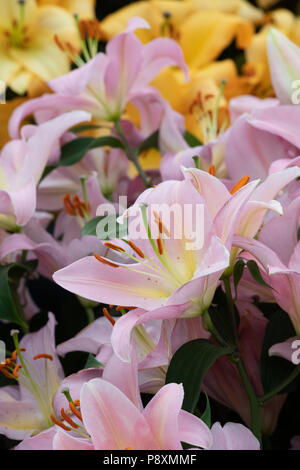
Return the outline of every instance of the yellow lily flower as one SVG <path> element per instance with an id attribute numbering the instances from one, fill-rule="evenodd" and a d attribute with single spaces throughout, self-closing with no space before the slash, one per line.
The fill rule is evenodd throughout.
<path id="1" fill-rule="evenodd" d="M 54 35 L 58 34 L 63 41 L 69 41 L 73 47 L 79 49 L 79 37 L 73 16 L 62 8 L 51 5 L 38 6 L 36 0 L 0 0 L 0 78 L 18 94 L 24 94 L 35 79 L 46 81 L 67 73 L 70 67 L 69 59 L 59 48 L 55 42 Z"/>
<path id="2" fill-rule="evenodd" d="M 219 127 L 226 126 L 226 121 L 228 113 L 227 86 L 233 81 L 237 84 L 238 76 L 236 67 L 233 60 L 227 60 L 215 62 L 199 70 L 192 70 L 190 76 L 190 81 L 186 83 L 182 73 L 172 68 L 166 69 L 159 74 L 152 83 L 152 86 L 156 87 L 167 101 L 171 104 L 172 108 L 185 116 L 185 122 L 187 131 L 193 134 L 202 142 L 207 143 L 203 134 L 203 125 L 208 113 L 211 113 L 215 107 L 221 82 L 225 80 L 227 84 L 224 91 L 224 95 L 219 104 Z"/>
<path id="3" fill-rule="evenodd" d="M 213 10 L 225 13 L 233 14 L 245 19 L 249 20 L 256 24 L 260 24 L 263 20 L 264 14 L 260 9 L 254 6 L 246 0 L 208 0 L 187 0 L 192 3 L 196 10 Z"/>
<path id="4" fill-rule="evenodd" d="M 247 48 L 250 44 L 254 31 L 252 23 L 237 16 L 216 11 L 200 11 L 187 19 L 180 28 L 180 44 L 184 52 L 186 61 L 190 67 L 197 68 L 203 67 L 218 58 L 224 49 L 230 45 L 236 37 L 236 42 L 237 48 L 243 49 Z"/>
<path id="5" fill-rule="evenodd" d="M 95 8 L 96 0 L 37 0 L 38 5 L 54 5 L 63 8 L 72 14 L 78 14 L 80 19 L 95 19 Z"/>
<path id="6" fill-rule="evenodd" d="M 141 1 L 130 4 L 107 16 L 101 23 L 101 28 L 106 40 L 109 40 L 126 29 L 128 20 L 133 17 L 142 17 L 150 24 L 150 30 L 138 30 L 137 35 L 144 44 L 157 37 L 168 35 L 175 36 L 179 24 L 190 15 L 195 12 L 195 8 L 190 3 L 178 1 L 167 0 L 157 1 L 150 0 L 148 1 Z M 168 27 L 171 23 L 172 32 Z M 169 18 L 165 17 L 166 12 Z M 168 20 L 172 17 L 172 22 Z"/>
<path id="7" fill-rule="evenodd" d="M 199 68 L 215 60 L 230 43 L 236 38 L 237 47 L 243 49 L 249 46 L 254 31 L 253 22 L 260 22 L 263 17 L 261 12 L 254 7 L 254 14 L 250 4 L 242 0 L 230 0 L 226 1 L 214 0 L 207 1 L 197 0 L 180 1 L 168 0 L 151 0 L 134 3 L 121 9 L 105 18 L 101 24 L 102 30 L 106 39 L 110 39 L 126 28 L 127 21 L 134 16 L 141 16 L 150 23 L 151 31 L 137 31 L 139 37 L 144 43 L 158 36 L 168 36 L 178 41 L 183 50 L 187 64 L 191 67 Z M 225 4 L 230 6 L 225 8 Z"/>

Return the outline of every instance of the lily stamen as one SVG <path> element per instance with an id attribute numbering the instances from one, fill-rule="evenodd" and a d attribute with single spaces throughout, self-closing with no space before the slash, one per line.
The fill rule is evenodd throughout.
<path id="1" fill-rule="evenodd" d="M 127 310 L 133 310 L 137 307 L 131 307 L 117 306 L 116 309 L 116 311 Z"/>
<path id="2" fill-rule="evenodd" d="M 114 326 L 116 322 L 115 321 L 111 315 L 109 313 L 106 307 L 105 306 L 102 310 L 102 311 L 104 315 L 109 321 L 113 326 Z"/>
<path id="3" fill-rule="evenodd" d="M 209 168 L 208 173 L 213 176 L 216 176 L 216 170 L 214 165 L 211 165 Z"/>
<path id="4" fill-rule="evenodd" d="M 238 190 L 245 186 L 249 182 L 250 178 L 247 174 L 240 179 L 232 189 L 230 192 L 231 195 L 235 194 Z"/>
<path id="5" fill-rule="evenodd" d="M 70 426 L 76 429 L 78 429 L 79 426 L 66 414 L 64 408 L 61 408 L 61 415 L 64 420 L 69 424 L 70 424 Z"/>
<path id="6" fill-rule="evenodd" d="M 143 259 L 145 258 L 145 256 L 141 249 L 135 245 L 132 241 L 128 241 L 128 245 Z"/>
<path id="7" fill-rule="evenodd" d="M 55 418 L 56 417 L 52 414 L 51 413 L 50 417 L 53 423 L 60 427 L 64 430 L 67 431 L 71 431 L 71 428 L 67 427 L 69 426 L 63 425 L 65 424 L 61 421 Z"/>
<path id="8" fill-rule="evenodd" d="M 18 371 L 21 367 L 22 369 L 22 366 L 20 365 L 16 365 L 13 370 L 13 376 L 17 379 L 19 378 Z"/>
<path id="9" fill-rule="evenodd" d="M 94 256 L 96 259 L 98 261 L 111 267 L 118 268 L 119 268 L 119 265 L 116 264 L 111 262 L 97 254 L 94 254 Z"/>
<path id="10" fill-rule="evenodd" d="M 33 360 L 35 360 L 43 358 L 48 359 L 52 361 L 53 361 L 53 356 L 49 354 L 41 353 L 43 354 L 39 354 L 33 357 Z"/>
<path id="11" fill-rule="evenodd" d="M 69 402 L 69 407 L 72 412 L 78 419 L 82 421 L 82 416 L 80 412 L 75 406 L 72 402 Z"/>
<path id="12" fill-rule="evenodd" d="M 123 252 L 125 252 L 125 250 L 121 247 L 110 242 L 105 242 L 104 244 L 106 247 L 116 251 Z"/>
<path id="13" fill-rule="evenodd" d="M 161 238 L 158 238 L 156 242 L 157 242 L 157 244 L 158 250 L 160 255 L 163 255 L 163 246 Z"/>

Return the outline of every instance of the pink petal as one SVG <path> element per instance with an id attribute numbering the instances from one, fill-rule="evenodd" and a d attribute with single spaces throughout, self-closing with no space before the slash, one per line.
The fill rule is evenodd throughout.
<path id="1" fill-rule="evenodd" d="M 181 442 L 183 442 L 205 449 L 210 449 L 212 445 L 213 441 L 212 434 L 207 425 L 200 419 L 188 412 L 181 410 L 179 414 L 179 433 Z"/>
<path id="2" fill-rule="evenodd" d="M 53 427 L 42 432 L 33 437 L 30 437 L 24 440 L 13 449 L 15 450 L 53 450 L 53 439 L 56 433 L 56 430 L 54 426 Z"/>
<path id="3" fill-rule="evenodd" d="M 74 450 L 84 451 L 89 450 L 94 450 L 93 444 L 87 439 L 82 438 L 73 436 L 69 433 L 62 430 L 58 430 L 54 436 L 53 441 L 53 450 L 59 451 Z"/>
<path id="4" fill-rule="evenodd" d="M 85 427 L 90 435 L 96 450 L 124 450 L 129 447 L 135 450 L 157 449 L 157 444 L 146 420 L 143 415 L 123 393 L 111 384 L 101 379 L 93 379 L 83 386 L 80 399 L 81 405 L 81 410 Z"/>
<path id="5" fill-rule="evenodd" d="M 213 435 L 213 444 L 210 450 L 260 450 L 260 445 L 257 439 L 248 428 L 241 424 L 235 423 L 226 423 L 222 429 L 220 423 L 215 423 L 212 427 L 211 431 Z"/>
<path id="6" fill-rule="evenodd" d="M 147 405 L 144 411 L 144 415 L 151 428 L 152 432 L 158 441 L 161 449 L 176 450 L 182 449 L 180 441 L 181 436 L 179 432 L 179 416 L 181 409 L 184 395 L 183 386 L 176 384 L 168 384 L 158 391 L 157 393 Z"/>

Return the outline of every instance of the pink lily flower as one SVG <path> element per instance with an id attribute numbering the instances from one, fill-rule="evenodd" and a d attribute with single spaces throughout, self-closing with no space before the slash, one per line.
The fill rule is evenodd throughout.
<path id="1" fill-rule="evenodd" d="M 82 238 L 76 238 L 76 232 L 68 233 L 68 237 L 58 242 L 41 224 L 34 216 L 24 228 L 22 234 L 13 234 L 5 238 L 0 247 L 0 259 L 3 263 L 9 256 L 13 256 L 14 260 L 18 260 L 22 250 L 28 250 L 28 259 L 38 259 L 39 263 L 37 269 L 38 273 L 46 277 L 51 279 L 54 272 L 87 255 L 94 252 L 98 252 L 105 255 L 108 251 L 101 241 L 92 236 L 86 236 Z"/>
<path id="2" fill-rule="evenodd" d="M 216 229 L 216 233 L 228 249 L 231 250 L 232 240 L 233 235 L 239 235 L 250 238 L 254 237 L 262 225 L 266 213 L 270 210 L 282 214 L 282 208 L 280 203 L 274 199 L 281 190 L 295 179 L 300 176 L 300 168 L 294 167 L 269 175 L 262 184 L 259 179 L 248 183 L 249 178 L 247 176 L 243 178 L 229 191 L 225 185 L 217 178 L 204 171 L 192 168 L 183 170 L 187 180 L 190 180 L 197 190 L 205 199 L 210 215 L 214 221 L 214 225 Z M 231 256 L 232 263 L 237 253 L 232 249 Z"/>
<path id="3" fill-rule="evenodd" d="M 119 189 L 119 185 L 127 187 L 127 178 L 129 163 L 128 159 L 122 150 L 118 149 L 108 149 L 98 148 L 87 153 L 85 157 L 78 163 L 69 167 L 61 167 L 51 172 L 39 185 L 37 197 L 37 205 L 39 210 L 54 211 L 59 210 L 63 208 L 64 197 L 68 194 L 72 197 L 81 192 L 81 178 L 85 177 L 87 186 L 90 178 L 95 177 L 97 181 L 99 190 L 105 197 L 111 198 Z"/>
<path id="4" fill-rule="evenodd" d="M 214 423 L 211 430 L 213 437 L 213 444 L 210 450 L 260 450 L 260 445 L 257 439 L 250 430 L 241 424 L 237 423 L 227 423 L 222 427 L 220 423 Z"/>
<path id="5" fill-rule="evenodd" d="M 270 106 L 269 101 L 256 107 L 254 111 L 250 114 L 244 114 L 237 118 L 226 134 L 226 140 L 225 157 L 227 170 L 230 178 L 235 179 L 241 178 L 246 173 L 252 178 L 263 178 L 267 176 L 271 165 L 274 161 L 288 158 L 292 159 L 298 156 L 300 152 L 300 142 L 297 124 L 300 114 L 299 106 Z"/>
<path id="6" fill-rule="evenodd" d="M 297 198 L 285 211 L 283 217 L 274 217 L 264 226 L 260 234 L 259 241 L 241 237 L 235 237 L 234 244 L 248 252 L 259 262 L 263 270 L 268 274 L 267 281 L 269 285 L 273 288 L 272 292 L 276 301 L 289 316 L 295 328 L 297 335 L 300 336 L 300 314 L 299 267 L 300 243 L 297 239 L 297 234 L 299 226 L 300 202 L 300 198 Z"/>
<path id="7" fill-rule="evenodd" d="M 90 117 L 87 113 L 80 111 L 75 111 L 63 115 L 39 126 L 25 126 L 22 130 L 22 138 L 8 143 L 2 150 L 0 157 L 0 226 L 8 230 L 13 230 L 18 227 L 26 225 L 34 213 L 36 206 L 36 188 L 52 151 L 61 136 L 71 127 L 83 121 L 88 121 Z"/>
<path id="8" fill-rule="evenodd" d="M 163 387 L 148 404 L 144 409 L 138 391 L 136 360 L 133 351 L 133 360 L 131 364 L 124 363 L 116 359 L 112 367 L 103 372 L 103 378 L 94 378 L 83 383 L 78 373 L 69 380 L 71 395 L 80 397 L 80 414 L 81 426 L 79 435 L 68 423 L 68 430 L 62 429 L 58 422 L 54 434 L 52 429 L 46 434 L 41 434 L 22 443 L 17 449 L 32 448 L 38 449 L 40 444 L 44 446 L 47 439 L 49 449 L 58 450 L 124 450 L 128 449 L 141 450 L 155 450 L 159 449 L 178 450 L 182 449 L 181 442 L 186 442 L 205 449 L 210 448 L 212 444 L 212 436 L 208 427 L 199 419 L 181 409 L 184 395 L 182 385 L 170 384 Z M 55 408 L 60 411 L 63 404 L 62 394 L 57 394 L 54 403 Z M 96 370 L 92 369 L 89 374 L 94 374 Z"/>
<path id="9" fill-rule="evenodd" d="M 54 315 L 50 313 L 47 325 L 35 333 L 31 333 L 23 337 L 19 345 L 20 350 L 13 354 L 8 366 L 1 365 L 1 369 L 5 375 L 10 376 L 17 381 L 18 385 L 0 387 L 0 432 L 11 439 L 20 440 L 42 431 L 52 426 L 51 415 L 53 413 L 52 400 L 64 376 L 62 368 L 55 350 L 54 328 L 56 323 Z"/>
<path id="10" fill-rule="evenodd" d="M 271 347 L 268 352 L 270 357 L 275 356 L 280 357 L 293 363 L 297 360 L 299 360 L 299 345 L 300 347 L 299 338 L 295 336 L 283 342 L 279 343 L 276 344 Z M 294 356 L 295 355 L 295 360 L 294 357 Z"/>
<path id="11" fill-rule="evenodd" d="M 229 109 L 231 121 L 232 125 L 238 118 L 244 114 L 252 114 L 254 111 L 271 107 L 279 106 L 279 100 L 275 98 L 271 98 L 261 99 L 256 97 L 252 95 L 241 95 L 230 100 L 230 105 Z"/>
<path id="12" fill-rule="evenodd" d="M 43 110 L 52 110 L 60 113 L 67 110 L 80 109 L 90 112 L 94 117 L 101 120 L 112 121 L 120 118 L 123 113 L 127 103 L 145 93 L 147 86 L 165 66 L 178 66 L 184 71 L 187 78 L 187 69 L 181 49 L 176 42 L 168 38 L 158 38 L 145 45 L 141 43 L 134 33 L 137 28 L 150 28 L 145 20 L 138 18 L 133 18 L 129 21 L 127 30 L 123 33 L 118 35 L 109 42 L 106 49 L 106 54 L 101 53 L 82 67 L 48 83 L 54 94 L 32 100 L 19 107 L 12 116 L 9 128 L 12 136 L 17 137 L 20 123 L 28 115 Z"/>
<path id="13" fill-rule="evenodd" d="M 210 304 L 221 274 L 228 265 L 228 251 L 214 234 L 210 218 L 205 207 L 205 202 L 190 182 L 168 181 L 143 193 L 136 202 L 123 216 L 128 217 L 129 223 L 128 244 L 119 240 L 109 246 L 114 249 L 116 245 L 122 248 L 117 250 L 124 259 L 124 263 L 113 263 L 108 259 L 97 256 L 85 258 L 55 273 L 53 278 L 59 285 L 83 297 L 109 304 L 117 304 L 140 307 L 147 310 L 170 305 L 182 305 L 192 298 L 194 307 L 185 314 L 191 316 L 201 314 Z M 179 212 L 183 210 L 186 203 L 192 209 L 186 213 L 180 224 L 172 219 L 170 227 L 165 227 L 158 213 L 163 204 L 169 209 L 174 203 Z M 201 223 L 204 231 L 200 246 L 194 244 L 196 235 L 192 233 L 192 219 L 196 220 L 196 210 L 202 209 L 203 219 Z M 143 228 L 141 233 L 136 233 L 136 225 Z M 156 205 L 157 212 L 151 210 L 151 204 Z M 182 232 L 178 238 L 178 229 Z M 188 242 L 193 239 L 193 244 Z"/>

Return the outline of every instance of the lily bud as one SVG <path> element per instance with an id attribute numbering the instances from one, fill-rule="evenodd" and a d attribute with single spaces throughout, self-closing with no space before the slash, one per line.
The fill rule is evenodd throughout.
<path id="1" fill-rule="evenodd" d="M 293 43 L 284 35 L 273 27 L 269 32 L 267 41 L 268 55 L 271 72 L 272 83 L 276 94 L 282 105 L 283 104 L 300 104 L 300 48 Z"/>

